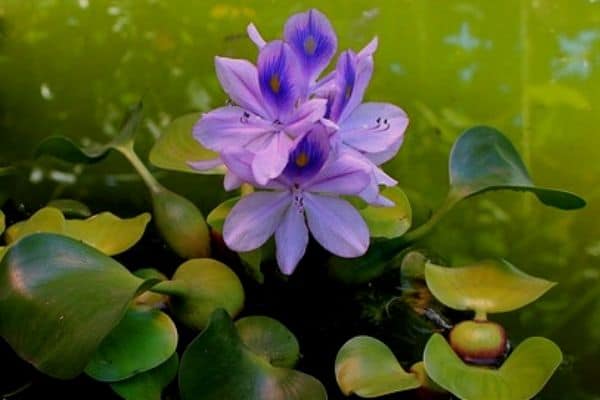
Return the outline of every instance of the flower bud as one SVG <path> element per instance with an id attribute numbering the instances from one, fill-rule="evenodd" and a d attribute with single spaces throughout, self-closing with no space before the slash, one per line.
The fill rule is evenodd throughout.
<path id="1" fill-rule="evenodd" d="M 164 239 L 175 253 L 181 257 L 187 259 L 208 257 L 210 253 L 210 236 L 208 227 L 202 214 L 194 204 L 185 198 L 174 193 L 166 189 L 162 188 L 158 191 L 153 193 L 153 200 L 154 218 L 157 228 Z"/>
<path id="2" fill-rule="evenodd" d="M 496 323 L 489 321 L 468 320 L 460 323 L 451 330 L 449 337 L 449 341 L 451 346 L 454 350 L 465 362 L 480 365 L 493 365 L 498 363 L 505 354 L 507 347 L 507 340 L 506 333 L 503 327 Z"/>

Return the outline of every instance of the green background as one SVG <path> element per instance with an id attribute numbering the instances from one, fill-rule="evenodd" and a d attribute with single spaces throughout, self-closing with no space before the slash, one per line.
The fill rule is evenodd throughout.
<path id="1" fill-rule="evenodd" d="M 540 205 L 531 194 L 493 193 L 466 201 L 448 216 L 425 244 L 454 266 L 488 257 L 504 257 L 527 272 L 560 283 L 539 302 L 509 316 L 498 315 L 515 340 L 542 334 L 558 342 L 567 359 L 541 399 L 600 399 L 597 362 L 600 357 L 600 184 L 600 115 L 597 111 L 600 98 L 600 0 L 467 1 L 417 0 L 361 1 L 292 1 L 91 0 L 0 0 L 0 164 L 16 163 L 27 171 L 26 180 L 16 187 L 18 200 L 29 210 L 35 210 L 54 197 L 73 197 L 85 200 L 95 211 L 107 209 L 125 215 L 149 208 L 148 197 L 139 179 L 117 153 L 102 163 L 84 168 L 47 160 L 31 161 L 34 145 L 47 135 L 60 134 L 86 141 L 107 141 L 116 133 L 125 108 L 143 97 L 146 115 L 137 146 L 144 159 L 155 138 L 172 119 L 190 111 L 207 111 L 227 101 L 217 82 L 213 66 L 214 55 L 255 59 L 257 50 L 245 35 L 245 26 L 252 20 L 268 40 L 279 35 L 288 15 L 316 6 L 328 15 L 338 33 L 340 48 L 359 49 L 377 34 L 380 45 L 375 57 L 376 68 L 366 99 L 396 103 L 407 111 L 411 120 L 405 143 L 397 157 L 385 167 L 411 197 L 418 221 L 423 219 L 442 202 L 447 189 L 447 159 L 451 144 L 463 129 L 474 124 L 491 124 L 507 134 L 519 150 L 537 184 L 573 190 L 589 202 L 583 211 L 563 212 Z M 219 178 L 161 172 L 156 175 L 168 187 L 192 199 L 206 212 L 226 197 Z"/>

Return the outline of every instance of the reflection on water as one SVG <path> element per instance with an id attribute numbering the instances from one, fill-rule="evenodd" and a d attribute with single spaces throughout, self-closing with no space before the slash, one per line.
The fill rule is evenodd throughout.
<path id="1" fill-rule="evenodd" d="M 490 257 L 505 257 L 524 270 L 561 283 L 542 301 L 507 319 L 501 316 L 517 340 L 532 334 L 548 335 L 564 348 L 568 361 L 541 399 L 600 399 L 596 368 L 600 353 L 600 235 L 599 215 L 600 177 L 600 114 L 592 111 L 600 101 L 600 3 L 594 0 L 468 1 L 407 0 L 305 1 L 296 3 L 279 1 L 99 0 L 0 0 L 0 161 L 25 164 L 38 140 L 52 134 L 64 134 L 88 141 L 103 141 L 116 133 L 124 108 L 143 96 L 147 111 L 144 129 L 140 135 L 140 150 L 144 153 L 173 117 L 194 110 L 208 110 L 226 102 L 216 81 L 212 64 L 214 55 L 255 58 L 255 49 L 244 36 L 245 26 L 252 19 L 269 39 L 276 36 L 288 15 L 311 6 L 321 7 L 331 18 L 339 34 L 340 46 L 359 49 L 376 34 L 380 44 L 376 57 L 376 71 L 367 97 L 396 103 L 406 109 L 412 119 L 408 137 L 400 155 L 387 167 L 412 197 L 417 217 L 422 219 L 441 202 L 447 187 L 447 156 L 450 145 L 463 128 L 477 123 L 491 124 L 506 132 L 523 154 L 536 182 L 568 188 L 586 197 L 590 205 L 582 212 L 564 213 L 538 205 L 529 195 L 490 194 L 461 205 L 428 240 L 430 247 L 454 264 Z M 21 187 L 26 204 L 34 209 L 57 193 L 91 199 L 97 207 L 128 210 L 144 206 L 144 201 L 130 196 L 132 185 L 141 185 L 125 164 L 117 157 L 84 170 L 44 160 L 30 174 L 32 187 Z M 206 212 L 224 197 L 217 180 L 161 173 L 168 186 L 195 199 Z M 207 198 L 205 184 L 215 188 Z"/>

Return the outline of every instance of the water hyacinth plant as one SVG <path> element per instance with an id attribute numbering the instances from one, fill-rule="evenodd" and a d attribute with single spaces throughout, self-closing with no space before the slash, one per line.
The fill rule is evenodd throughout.
<path id="1" fill-rule="evenodd" d="M 248 33 L 259 49 L 256 66 L 246 60 L 216 57 L 215 65 L 219 82 L 234 104 L 203 114 L 194 128 L 194 137 L 204 146 L 218 153 L 219 157 L 209 161 L 190 162 L 191 166 L 200 170 L 211 169 L 223 162 L 226 167 L 225 188 L 231 190 L 246 182 L 259 189 L 271 189 L 275 192 L 258 192 L 245 197 L 235 206 L 225 222 L 223 233 L 226 244 L 235 251 L 249 251 L 261 247 L 274 232 L 279 266 L 283 274 L 291 274 L 304 254 L 308 241 L 307 227 L 318 242 L 333 254 L 344 257 L 356 257 L 366 253 L 369 241 L 368 228 L 358 212 L 346 201 L 330 195 L 357 195 L 370 204 L 390 207 L 394 203 L 380 194 L 379 185 L 393 186 L 397 183 L 380 169 L 379 165 L 393 157 L 400 147 L 408 121 L 406 114 L 395 105 L 380 103 L 361 103 L 373 71 L 373 55 L 378 44 L 376 38 L 358 53 L 348 50 L 341 53 L 335 69 L 319 80 L 320 75 L 327 66 L 337 50 L 337 37 L 326 17 L 316 9 L 290 17 L 285 26 L 283 40 L 265 41 L 253 24 L 248 27 Z"/>
<path id="2" fill-rule="evenodd" d="M 330 65 L 338 50 L 338 37 L 326 16 L 314 8 L 291 16 L 284 25 L 282 37 L 267 42 L 252 23 L 246 33 L 257 49 L 256 63 L 242 59 L 215 57 L 216 76 L 229 104 L 205 113 L 185 115 L 171 122 L 154 144 L 148 159 L 158 169 L 223 176 L 223 189 L 236 193 L 213 209 L 205 220 L 197 204 L 165 188 L 134 151 L 136 132 L 142 118 L 141 101 L 127 113 L 119 133 L 110 143 L 81 145 L 65 137 L 49 137 L 38 145 L 36 159 L 48 156 L 79 166 L 102 162 L 114 149 L 127 159 L 151 194 L 148 209 L 129 219 L 107 212 L 95 213 L 79 200 L 54 198 L 29 216 L 6 200 L 13 195 L 4 179 L 15 171 L 0 167 L 0 219 L 5 246 L 0 246 L 0 335 L 10 350 L 10 356 L 57 380 L 86 379 L 91 385 L 103 384 L 124 400 L 327 400 L 353 395 L 370 399 L 400 392 L 408 399 L 529 400 L 540 392 L 563 361 L 562 351 L 552 340 L 535 336 L 518 342 L 500 323 L 488 320 L 490 314 L 513 311 L 534 302 L 556 284 L 530 275 L 504 260 L 487 260 L 460 267 L 445 267 L 438 254 L 415 247 L 453 207 L 464 200 L 495 189 L 533 193 L 543 204 L 563 210 L 581 209 L 586 201 L 572 193 L 535 185 L 514 145 L 497 129 L 480 125 L 465 130 L 456 140 L 449 156 L 449 189 L 445 202 L 414 229 L 409 198 L 382 166 L 400 151 L 409 122 L 407 114 L 395 104 L 363 101 L 375 67 L 376 37 L 359 50 L 340 51 L 335 65 Z M 388 346 L 377 334 L 394 339 L 394 333 L 380 327 L 386 318 L 401 328 L 401 338 Z M 4 397 L 35 389 L 36 375 Z M 316 342 L 325 343 L 326 348 L 310 349 Z M 393 315 L 394 306 L 402 310 L 401 318 Z M 146 228 L 154 218 L 156 232 Z M 301 300 L 291 308 L 289 298 Z M 334 335 L 327 329 L 340 324 Z"/>

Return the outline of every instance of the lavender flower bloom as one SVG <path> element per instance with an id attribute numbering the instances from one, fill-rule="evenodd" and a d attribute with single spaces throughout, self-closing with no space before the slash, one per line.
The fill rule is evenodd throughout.
<path id="1" fill-rule="evenodd" d="M 281 176 L 265 185 L 254 183 L 251 167 L 252 156 L 247 150 L 237 154 L 227 153 L 222 156 L 226 166 L 245 181 L 253 182 L 258 188 L 273 190 L 256 192 L 242 198 L 231 211 L 224 225 L 223 234 L 226 245 L 236 251 L 249 251 L 259 247 L 275 234 L 277 261 L 283 274 L 291 274 L 304 254 L 308 241 L 309 230 L 317 241 L 331 253 L 344 257 L 356 257 L 365 253 L 369 243 L 369 230 L 360 214 L 346 201 L 336 195 L 350 195 L 360 193 L 369 182 L 369 165 L 347 155 L 337 155 L 330 151 L 329 139 L 324 127 L 317 126 L 300 140 L 289 155 L 288 162 Z"/>

